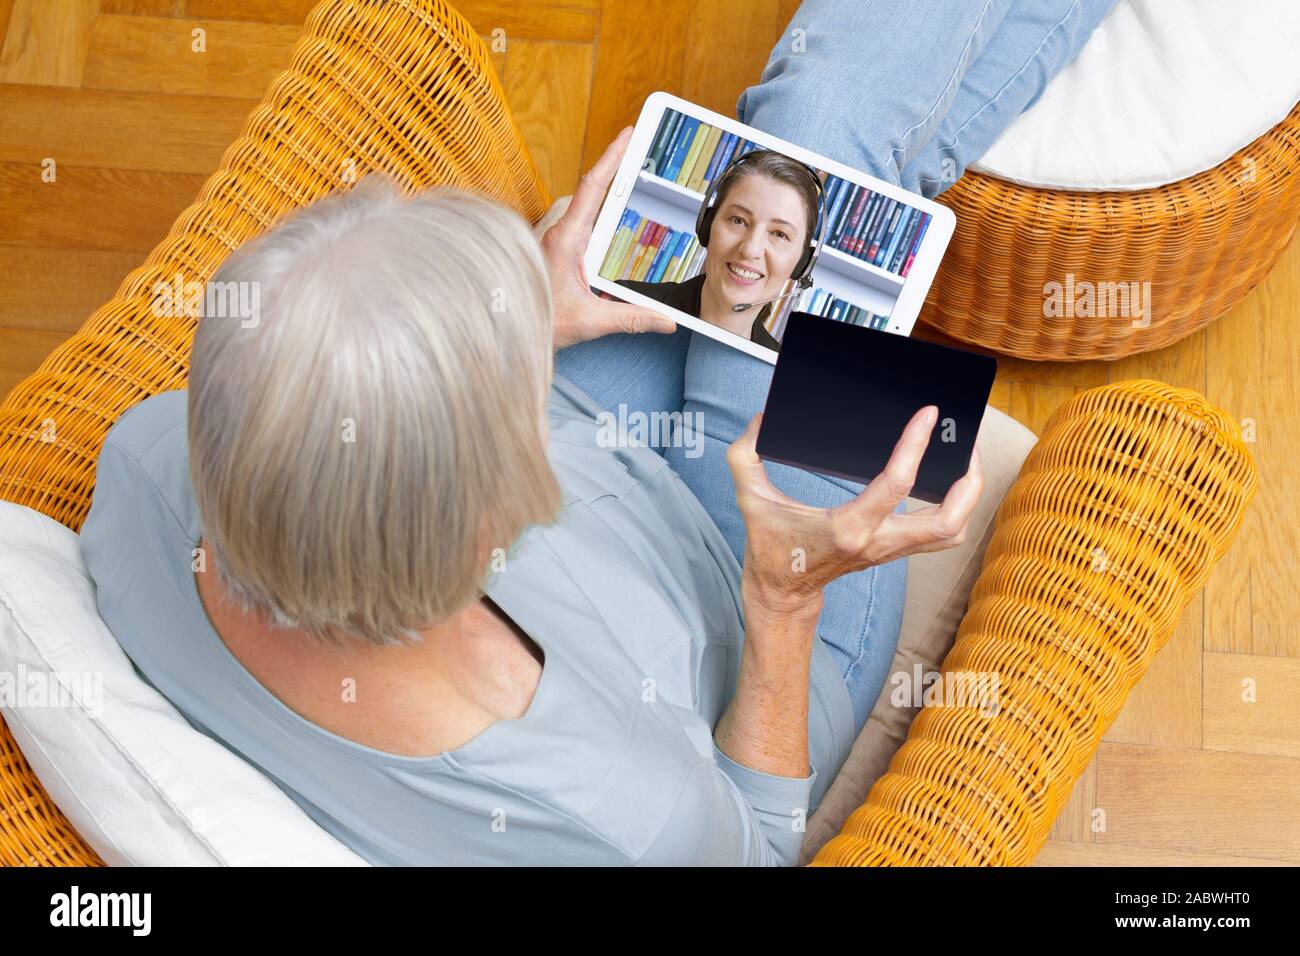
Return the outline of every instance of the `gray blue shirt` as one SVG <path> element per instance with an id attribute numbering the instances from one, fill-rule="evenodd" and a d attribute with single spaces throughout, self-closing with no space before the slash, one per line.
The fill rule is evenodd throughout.
<path id="1" fill-rule="evenodd" d="M 709 515 L 661 456 L 643 447 L 603 448 L 592 399 L 558 376 L 549 398 L 550 460 L 563 491 L 564 508 L 556 523 L 527 531 L 484 590 L 544 651 L 544 665 L 533 700 L 521 718 L 498 720 L 457 749 L 422 758 L 386 753 L 329 732 L 296 713 L 262 686 L 230 652 L 206 616 L 193 579 L 192 554 L 203 534 L 187 469 L 186 392 L 158 394 L 129 410 L 110 430 L 99 460 L 92 507 L 81 532 L 82 554 L 97 588 L 98 610 L 138 669 L 193 725 L 260 768 L 325 829 L 373 864 L 692 865 L 791 865 L 799 854 L 804 824 L 848 755 L 856 730 L 848 691 L 822 641 L 813 641 L 809 717 L 810 772 L 802 779 L 777 776 L 740 766 L 716 748 L 712 731 L 735 692 L 743 638 L 739 565 Z"/>

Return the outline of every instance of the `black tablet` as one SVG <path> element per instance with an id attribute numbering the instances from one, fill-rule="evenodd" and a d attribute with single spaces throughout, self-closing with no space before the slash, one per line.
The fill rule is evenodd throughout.
<path id="1" fill-rule="evenodd" d="M 924 405 L 937 405 L 939 414 L 911 496 L 930 502 L 940 502 L 952 484 L 966 472 L 996 372 L 995 358 L 801 312 L 790 314 L 767 398 L 756 450 L 761 458 L 867 484 L 882 471 L 907 422 Z"/>

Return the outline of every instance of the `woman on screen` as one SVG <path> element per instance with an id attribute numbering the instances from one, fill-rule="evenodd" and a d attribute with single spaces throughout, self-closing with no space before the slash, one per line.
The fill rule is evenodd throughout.
<path id="1" fill-rule="evenodd" d="M 814 236 L 822 193 L 820 180 L 808 166 L 774 151 L 758 149 L 737 158 L 723 171 L 706 197 L 695 226 L 699 242 L 708 249 L 702 273 L 682 282 L 646 282 L 620 279 L 619 284 L 769 348 L 778 349 L 780 344 L 767 330 L 766 323 L 788 280 L 801 278 L 811 271 Z"/>

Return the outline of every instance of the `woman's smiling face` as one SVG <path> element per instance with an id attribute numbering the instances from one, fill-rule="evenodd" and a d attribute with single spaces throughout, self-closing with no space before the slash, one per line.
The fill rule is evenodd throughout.
<path id="1" fill-rule="evenodd" d="M 727 306 L 757 302 L 780 294 L 782 287 L 791 276 L 807 244 L 807 212 L 799 192 L 793 187 L 773 180 L 761 174 L 749 174 L 732 184 L 713 219 L 705 264 L 706 283 Z"/>

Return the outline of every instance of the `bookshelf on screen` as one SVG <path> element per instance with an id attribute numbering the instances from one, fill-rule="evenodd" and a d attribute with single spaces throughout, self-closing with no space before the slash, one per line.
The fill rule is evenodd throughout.
<path id="1" fill-rule="evenodd" d="M 604 278 L 679 283 L 700 273 L 706 253 L 694 235 L 696 216 L 709 186 L 729 163 L 757 145 L 671 109 L 665 112 L 631 194 L 620 225 L 599 272 Z M 931 216 L 896 200 L 832 176 L 824 176 L 828 222 L 825 245 L 814 267 L 812 288 L 783 300 L 767 321 L 768 331 L 780 340 L 788 314 L 795 311 L 812 312 L 840 320 L 883 329 L 900 293 Z"/>

